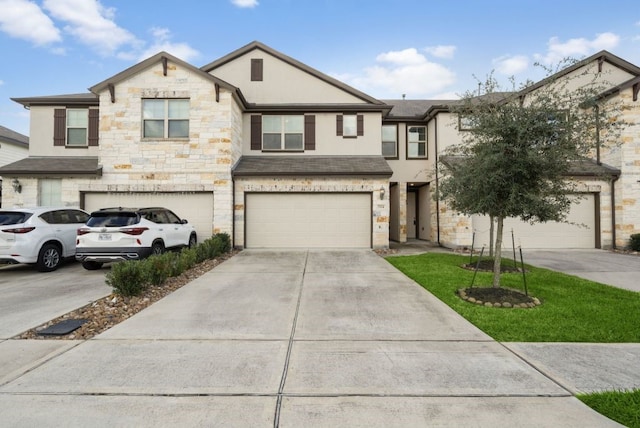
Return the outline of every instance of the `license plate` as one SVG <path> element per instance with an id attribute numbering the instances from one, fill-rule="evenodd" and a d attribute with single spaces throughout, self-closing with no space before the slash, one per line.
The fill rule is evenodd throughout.
<path id="1" fill-rule="evenodd" d="M 106 234 L 102 233 L 104 234 L 99 234 L 98 239 L 100 241 L 110 241 L 112 238 L 111 234 Z"/>

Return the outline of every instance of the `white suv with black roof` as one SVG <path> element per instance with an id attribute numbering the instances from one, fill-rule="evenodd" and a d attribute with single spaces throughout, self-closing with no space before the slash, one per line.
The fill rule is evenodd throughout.
<path id="1" fill-rule="evenodd" d="M 80 261 L 85 269 L 91 270 L 100 269 L 103 263 L 128 260 L 137 260 L 145 258 L 153 254 L 160 254 L 167 250 L 179 249 L 196 245 L 197 237 L 194 227 L 168 209 L 160 207 L 138 208 L 107 208 L 92 212 L 85 226 L 78 229 L 76 245 L 76 260 Z"/>

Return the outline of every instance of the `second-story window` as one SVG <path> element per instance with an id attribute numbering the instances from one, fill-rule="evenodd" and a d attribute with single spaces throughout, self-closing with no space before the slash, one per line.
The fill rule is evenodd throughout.
<path id="1" fill-rule="evenodd" d="M 143 99 L 143 138 L 188 138 L 189 134 L 189 99 Z"/>
<path id="2" fill-rule="evenodd" d="M 408 126 L 407 133 L 407 158 L 426 158 L 427 156 L 426 149 L 427 145 L 426 136 L 426 126 Z"/>
<path id="3" fill-rule="evenodd" d="M 71 146 L 86 146 L 88 143 L 88 109 L 68 109 L 66 116 L 66 145 Z"/>
<path id="4" fill-rule="evenodd" d="M 305 124 L 303 115 L 264 115 L 262 118 L 262 150 L 304 150 L 304 126 Z"/>
<path id="5" fill-rule="evenodd" d="M 397 125 L 382 125 L 382 155 L 387 158 L 397 158 Z"/>

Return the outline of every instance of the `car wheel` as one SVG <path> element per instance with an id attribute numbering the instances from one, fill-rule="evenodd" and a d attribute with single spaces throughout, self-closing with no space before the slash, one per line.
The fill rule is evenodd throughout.
<path id="1" fill-rule="evenodd" d="M 89 261 L 87 261 L 82 263 L 83 268 L 84 268 L 87 270 L 98 270 L 102 267 L 103 263 L 99 262 Z"/>
<path id="2" fill-rule="evenodd" d="M 57 245 L 53 244 L 45 244 L 40 250 L 36 264 L 37 270 L 41 272 L 48 272 L 53 271 L 57 269 L 61 262 L 61 250 Z"/>
<path id="3" fill-rule="evenodd" d="M 152 244 L 151 253 L 153 255 L 160 255 L 164 253 L 165 249 L 165 248 L 162 242 L 161 241 L 157 241 Z"/>
<path id="4" fill-rule="evenodd" d="M 197 244 L 197 238 L 196 234 L 191 234 L 189 240 L 188 244 L 188 248 L 192 248 L 196 246 Z"/>

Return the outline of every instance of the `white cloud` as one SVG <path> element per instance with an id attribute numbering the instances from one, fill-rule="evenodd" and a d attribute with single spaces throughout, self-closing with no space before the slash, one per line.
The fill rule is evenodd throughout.
<path id="1" fill-rule="evenodd" d="M 256 0 L 231 0 L 231 3 L 236 6 L 242 8 L 253 8 L 257 6 L 258 6 L 259 2 Z"/>
<path id="2" fill-rule="evenodd" d="M 4 85 L 4 81 L 2 80 L 0 80 L 0 86 Z"/>
<path id="3" fill-rule="evenodd" d="M 404 93 L 409 98 L 415 98 L 424 97 L 443 90 L 455 82 L 455 74 L 450 70 L 440 64 L 428 60 L 413 47 L 399 51 L 392 51 L 383 53 L 377 56 L 376 60 L 379 64 L 365 68 L 362 76 L 353 76 L 343 75 L 343 80 L 359 89 L 379 98 L 400 98 Z"/>
<path id="4" fill-rule="evenodd" d="M 0 0 L 0 30 L 8 34 L 9 36 L 30 41 L 37 45 L 47 45 L 53 43 L 60 42 L 62 39 L 60 32 L 53 22 L 40 8 L 37 4 L 27 0 Z"/>
<path id="5" fill-rule="evenodd" d="M 526 70 L 529 66 L 529 59 L 527 56 L 519 55 L 513 56 L 505 56 L 492 60 L 495 69 L 499 73 L 510 76 L 518 74 Z"/>
<path id="6" fill-rule="evenodd" d="M 166 28 L 154 27 L 150 31 L 154 39 L 153 44 L 146 49 L 138 56 L 137 60 L 143 60 L 161 51 L 165 51 L 187 62 L 199 56 L 199 52 L 185 43 L 176 43 L 171 41 L 172 36 L 170 30 Z"/>
<path id="7" fill-rule="evenodd" d="M 438 58 L 450 59 L 453 58 L 456 50 L 456 46 L 450 45 L 440 45 L 436 46 L 425 47 L 424 51 Z"/>
<path id="8" fill-rule="evenodd" d="M 134 35 L 125 29 L 118 26 L 114 21 L 115 9 L 105 7 L 97 0 L 44 0 L 43 6 L 55 19 L 63 21 L 68 25 L 64 26 L 64 31 L 76 37 L 78 41 L 92 48 L 102 55 L 106 56 L 113 55 L 124 46 L 137 46 L 141 43 Z"/>
<path id="9" fill-rule="evenodd" d="M 535 55 L 539 60 L 547 64 L 556 64 L 566 58 L 574 58 L 578 59 L 600 50 L 608 50 L 616 47 L 620 41 L 620 37 L 613 33 L 607 32 L 605 33 L 597 34 L 595 38 L 591 40 L 584 38 L 574 38 L 562 43 L 557 37 L 553 37 L 549 40 L 547 53 L 544 55 Z"/>

